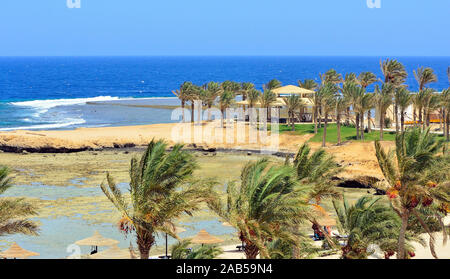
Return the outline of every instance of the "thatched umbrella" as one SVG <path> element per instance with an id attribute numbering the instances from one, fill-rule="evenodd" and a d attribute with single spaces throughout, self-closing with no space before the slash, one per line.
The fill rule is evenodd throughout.
<path id="1" fill-rule="evenodd" d="M 112 247 L 104 251 L 89 256 L 89 258 L 94 259 L 129 259 L 133 258 L 130 250 L 128 249 L 120 249 L 117 245 L 113 245 Z"/>
<path id="2" fill-rule="evenodd" d="M 35 256 L 39 256 L 40 254 L 38 253 L 29 251 L 22 248 L 15 242 L 14 242 L 11 247 L 3 252 L 0 253 L 0 258 L 10 258 L 14 259 L 19 258 L 25 259 L 29 257 Z"/>
<path id="3" fill-rule="evenodd" d="M 205 230 L 201 230 L 191 241 L 192 243 L 201 244 L 215 244 L 223 242 L 223 240 L 218 238 L 211 235 L 207 232 Z"/>
<path id="4" fill-rule="evenodd" d="M 74 243 L 81 246 L 90 246 L 93 248 L 91 252 L 91 254 L 97 253 L 98 249 L 98 247 L 105 246 L 111 246 L 116 245 L 120 242 L 119 241 L 112 239 L 103 237 L 98 231 L 95 231 L 94 235 L 85 239 L 80 240 Z"/>

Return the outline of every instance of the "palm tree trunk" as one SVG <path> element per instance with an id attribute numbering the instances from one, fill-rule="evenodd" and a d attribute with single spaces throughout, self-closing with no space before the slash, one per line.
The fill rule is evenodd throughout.
<path id="1" fill-rule="evenodd" d="M 360 128 L 361 135 L 361 139 L 364 140 L 364 129 L 365 131 L 364 126 L 364 113 L 361 113 L 360 115 L 361 119 L 360 122 L 361 120 L 360 126 L 361 124 L 361 130 Z"/>
<path id="2" fill-rule="evenodd" d="M 184 124 L 185 120 L 185 110 L 184 112 L 185 106 L 185 100 L 183 100 L 181 101 L 182 115 L 182 121 Z"/>
<path id="3" fill-rule="evenodd" d="M 225 127 L 225 108 L 222 107 L 221 110 L 221 118 L 222 128 Z"/>
<path id="4" fill-rule="evenodd" d="M 380 141 L 383 141 L 383 133 L 384 123 L 385 113 L 381 113 L 380 116 Z"/>
<path id="5" fill-rule="evenodd" d="M 337 137 L 338 145 L 341 145 L 341 122 L 340 115 L 338 112 L 337 117 Z"/>
<path id="6" fill-rule="evenodd" d="M 356 113 L 355 121 L 356 129 L 356 139 L 357 141 L 360 137 L 359 129 L 360 127 L 359 123 L 360 121 L 360 117 L 359 113 Z"/>
<path id="7" fill-rule="evenodd" d="M 313 113 L 314 127 L 314 133 L 316 134 L 318 133 L 317 120 L 317 106 L 315 106 L 314 109 Z"/>
<path id="8" fill-rule="evenodd" d="M 324 125 L 323 138 L 322 147 L 326 147 L 326 141 L 327 131 L 328 117 L 328 113 L 325 113 Z"/>
<path id="9" fill-rule="evenodd" d="M 439 126 L 440 124 L 439 128 L 440 126 L 439 130 L 442 131 L 443 131 L 444 114 L 444 112 L 443 108 L 440 108 L 439 111 Z"/>
<path id="10" fill-rule="evenodd" d="M 295 131 L 295 116 L 293 110 L 291 113 L 291 125 L 292 131 Z"/>
<path id="11" fill-rule="evenodd" d="M 403 134 L 404 130 L 404 121 L 405 123 L 404 118 L 404 112 L 402 109 L 401 114 L 401 121 L 400 119 L 401 123 L 401 131 Z"/>
<path id="12" fill-rule="evenodd" d="M 191 101 L 191 123 L 194 123 L 195 122 L 194 115 L 194 107 L 195 109 L 194 101 Z"/>
<path id="13" fill-rule="evenodd" d="M 245 246 L 244 250 L 246 258 L 249 259 L 256 259 L 259 253 L 259 248 L 255 245 L 252 243 L 248 241 L 245 241 Z"/>
<path id="14" fill-rule="evenodd" d="M 398 246 L 397 257 L 399 259 L 404 259 L 406 258 L 405 245 L 405 237 L 408 224 L 409 214 L 410 213 L 405 210 L 403 213 L 403 215 L 401 217 L 402 223 L 401 228 L 399 234 Z"/>
<path id="15" fill-rule="evenodd" d="M 419 108 L 419 123 L 417 124 L 421 125 L 422 123 L 422 119 L 423 121 L 422 117 L 423 118 L 422 112 L 422 108 Z"/>
<path id="16" fill-rule="evenodd" d="M 154 243 L 155 240 L 152 234 L 152 233 L 142 229 L 137 229 L 136 232 L 137 243 L 140 254 L 140 258 L 143 259 L 148 259 L 149 257 L 149 252 Z"/>
<path id="17" fill-rule="evenodd" d="M 417 118 L 417 113 L 416 108 L 414 105 L 413 114 L 414 127 L 417 127 L 417 122 L 416 124 Z"/>
<path id="18" fill-rule="evenodd" d="M 425 107 L 423 110 L 423 119 L 422 124 L 422 128 L 424 131 L 426 127 L 426 123 L 427 113 Z"/>
<path id="19" fill-rule="evenodd" d="M 447 124 L 447 129 L 446 127 L 445 132 L 447 139 L 447 141 L 450 141 L 450 113 L 447 109 L 447 111 L 445 119 Z"/>
<path id="20" fill-rule="evenodd" d="M 396 104 L 395 103 L 394 110 L 396 127 L 396 132 L 398 135 L 399 130 L 399 126 L 398 113 L 398 105 Z"/>
<path id="21" fill-rule="evenodd" d="M 370 124 L 371 120 L 371 110 L 369 109 L 367 113 L 368 127 L 368 133 L 371 133 L 372 129 L 371 131 L 371 122 Z"/>

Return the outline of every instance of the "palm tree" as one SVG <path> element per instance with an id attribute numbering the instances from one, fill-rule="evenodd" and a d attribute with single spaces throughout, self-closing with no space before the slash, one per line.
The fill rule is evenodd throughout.
<path id="1" fill-rule="evenodd" d="M 450 88 L 449 88 L 445 90 L 444 89 L 441 95 L 441 100 L 444 111 L 444 134 L 446 138 L 447 141 L 450 141 L 450 94 Z"/>
<path id="2" fill-rule="evenodd" d="M 342 93 L 343 91 L 344 96 L 352 106 L 355 113 L 356 140 L 357 138 L 358 140 L 360 136 L 360 122 L 361 118 L 360 114 L 363 109 L 362 110 L 361 104 L 362 106 L 362 101 L 365 95 L 365 89 L 352 82 L 346 82 L 345 84 L 344 82 Z M 362 131 L 361 131 L 362 134 L 364 132 Z"/>
<path id="3" fill-rule="evenodd" d="M 342 258 L 347 259 L 365 259 L 370 255 L 370 245 L 377 245 L 387 256 L 390 251 L 395 251 L 397 244 L 399 231 L 401 226 L 401 220 L 391 208 L 383 203 L 381 197 L 363 196 L 358 199 L 355 204 L 350 205 L 344 197 L 343 202 L 333 201 L 334 208 L 338 219 L 338 229 L 340 233 L 348 236 L 342 249 L 343 253 Z M 408 251 L 413 252 L 413 246 L 408 244 Z"/>
<path id="4" fill-rule="evenodd" d="M 438 110 L 440 107 L 441 100 L 439 95 L 435 94 L 433 89 L 428 88 L 423 91 L 425 91 L 427 96 L 425 109 L 424 112 L 425 121 L 424 122 L 425 125 L 424 128 L 430 126 L 430 116 L 432 112 Z"/>
<path id="5" fill-rule="evenodd" d="M 384 83 L 390 83 L 394 85 L 395 87 L 399 86 L 404 83 L 408 75 L 403 64 L 394 59 L 395 60 L 393 60 L 388 59 L 384 61 L 380 61 L 381 70 L 384 77 Z"/>
<path id="6" fill-rule="evenodd" d="M 191 259 L 213 259 L 223 253 L 223 250 L 220 248 L 215 246 L 207 245 L 199 247 L 191 251 L 187 248 L 192 245 L 191 240 L 181 240 L 175 244 L 171 247 L 171 251 L 172 259 L 184 259 L 182 260 Z"/>
<path id="7" fill-rule="evenodd" d="M 321 102 L 322 112 L 324 115 L 324 126 L 322 143 L 322 147 L 326 147 L 326 139 L 327 133 L 328 119 L 330 112 L 334 111 L 335 105 L 335 96 L 338 91 L 338 90 L 337 86 L 331 83 L 327 83 L 324 87 L 323 85 L 316 94 L 317 94 L 321 95 L 322 101 Z"/>
<path id="8" fill-rule="evenodd" d="M 190 215 L 199 208 L 200 203 L 208 199 L 212 187 L 206 183 L 188 183 L 188 179 L 197 167 L 193 156 L 186 151 L 182 150 L 183 145 L 175 145 L 170 152 L 166 152 L 167 144 L 163 141 L 152 140 L 139 161 L 135 158 L 131 159 L 130 176 L 130 197 L 126 198 L 117 186 L 111 175 L 107 173 L 107 185 L 101 183 L 101 188 L 106 196 L 123 216 L 119 223 L 119 228 L 126 233 L 135 233 L 141 259 L 148 259 L 150 250 L 155 242 L 155 233 L 163 232 L 177 238 L 173 221 L 185 213 Z"/>
<path id="9" fill-rule="evenodd" d="M 450 203 L 450 191 L 448 183 L 449 175 L 448 176 L 449 162 L 448 155 L 440 155 L 442 148 L 443 142 L 438 140 L 436 136 L 429 133 L 429 129 L 424 131 L 415 128 L 407 131 L 396 136 L 396 146 L 395 153 L 392 149 L 388 154 L 383 150 L 379 141 L 375 142 L 376 155 L 380 167 L 388 185 L 387 195 L 389 196 L 391 205 L 394 210 L 401 219 L 402 223 L 399 234 L 397 257 L 401 259 L 406 258 L 405 244 L 405 237 L 408 226 L 410 216 L 415 216 L 421 225 L 427 232 L 430 236 L 430 249 L 433 256 L 437 258 L 434 248 L 434 238 L 428 226 L 417 211 L 418 206 L 430 208 L 439 202 L 443 205 Z"/>
<path id="10" fill-rule="evenodd" d="M 378 79 L 376 75 L 374 73 L 370 72 L 362 72 L 358 77 L 358 82 L 363 88 L 367 90 L 367 87 L 378 81 Z M 370 125 L 371 119 L 371 110 L 370 108 L 367 112 L 368 124 L 368 131 L 370 134 L 371 130 L 371 123 Z"/>
<path id="11" fill-rule="evenodd" d="M 316 90 L 318 87 L 318 85 L 314 80 L 310 79 L 306 79 L 302 82 L 300 79 L 298 82 L 298 86 L 305 89 L 312 90 Z"/>
<path id="12" fill-rule="evenodd" d="M 386 112 L 388 109 L 392 104 L 392 99 L 394 87 L 391 83 L 384 83 L 382 86 L 381 91 L 377 84 L 375 88 L 375 94 L 376 106 L 380 116 L 379 122 L 380 128 L 380 139 L 382 142 L 383 138 L 383 129 L 385 124 L 385 120 Z"/>
<path id="13" fill-rule="evenodd" d="M 247 95 L 248 98 L 249 108 L 254 108 L 258 101 L 260 101 L 260 100 L 262 93 L 262 92 L 256 89 L 253 89 L 249 91 Z"/>
<path id="14" fill-rule="evenodd" d="M 182 114 L 182 119 L 184 123 L 185 121 L 185 114 L 184 109 L 187 101 L 188 102 L 190 100 L 190 96 L 191 92 L 190 90 L 193 85 L 191 82 L 184 82 L 180 87 L 180 89 L 172 91 L 173 94 L 179 98 L 181 102 Z"/>
<path id="15" fill-rule="evenodd" d="M 231 81 L 224 81 L 221 85 L 223 91 L 228 91 L 232 92 L 235 97 L 240 91 L 241 89 L 241 84 L 237 82 Z"/>
<path id="16" fill-rule="evenodd" d="M 248 95 L 251 91 L 255 89 L 255 85 L 252 83 L 248 82 L 245 82 L 241 83 L 241 91 L 242 97 L 244 101 L 247 99 Z"/>
<path id="17" fill-rule="evenodd" d="M 204 96 L 203 100 L 208 109 L 211 109 L 213 105 L 216 100 L 222 93 L 222 89 L 219 83 L 215 82 L 209 82 L 209 83 L 203 86 L 204 92 Z M 209 110 L 208 116 L 208 120 L 211 120 L 210 112 Z"/>
<path id="18" fill-rule="evenodd" d="M 414 72 L 414 76 L 419 86 L 419 91 L 421 91 L 430 83 L 437 82 L 437 77 L 434 73 L 433 69 L 431 68 L 425 68 L 421 67 L 416 70 L 412 71 Z"/>
<path id="19" fill-rule="evenodd" d="M 287 97 L 283 97 L 283 99 L 286 105 L 288 113 L 288 115 L 291 125 L 292 131 L 295 131 L 295 111 L 300 108 L 306 106 L 300 97 L 301 96 L 295 95 L 291 95 Z"/>
<path id="20" fill-rule="evenodd" d="M 318 132 L 318 120 L 320 117 L 319 113 L 319 109 L 321 106 L 322 99 L 322 95 L 321 92 L 317 91 L 313 96 L 309 97 L 309 99 L 313 106 L 313 114 L 312 118 L 314 123 L 314 133 L 317 134 Z"/>
<path id="21" fill-rule="evenodd" d="M 337 71 L 333 69 L 329 69 L 325 74 L 321 74 L 320 76 L 322 84 L 331 83 L 336 85 L 343 82 L 343 79 L 341 74 L 337 73 Z"/>
<path id="22" fill-rule="evenodd" d="M 348 100 L 344 97 L 341 95 L 336 95 L 336 99 L 335 102 L 336 106 L 335 107 L 335 111 L 337 127 L 337 137 L 338 145 L 341 145 L 341 114 L 345 112 L 347 112 L 346 111 L 348 107 Z"/>
<path id="23" fill-rule="evenodd" d="M 264 85 L 264 89 L 267 90 L 272 90 L 278 88 L 282 86 L 282 84 L 279 80 L 275 79 L 272 80 L 268 82 L 268 83 Z"/>
<path id="24" fill-rule="evenodd" d="M 301 185 L 312 185 L 312 189 L 308 194 L 306 198 L 308 203 L 312 206 L 320 206 L 322 200 L 328 198 L 337 199 L 341 199 L 341 193 L 335 188 L 336 184 L 333 179 L 342 169 L 336 162 L 334 157 L 326 153 L 325 149 L 319 149 L 311 154 L 311 147 L 307 144 L 303 144 L 299 149 L 293 161 L 293 166 L 295 170 L 297 179 Z M 308 220 L 321 229 L 316 219 L 313 215 Z M 328 234 L 324 233 L 328 243 L 334 247 L 336 247 Z M 289 165 L 289 161 L 287 159 L 285 164 Z"/>
<path id="25" fill-rule="evenodd" d="M 364 122 L 364 116 L 366 111 L 370 111 L 373 107 L 373 102 L 375 98 L 375 95 L 371 93 L 368 93 L 363 95 L 360 99 L 360 103 L 357 107 L 360 111 L 359 110 L 360 120 L 360 135 L 362 140 L 364 140 L 364 133 L 365 129 Z M 365 90 L 364 87 L 363 90 Z"/>
<path id="26" fill-rule="evenodd" d="M 0 199 L 0 236 L 12 235 L 13 234 L 38 235 L 39 228 L 37 224 L 25 218 L 37 215 L 36 207 L 24 201 L 24 199 Z M 4 167 L 0 167 L 0 195 L 12 186 L 8 168 Z"/>
<path id="27" fill-rule="evenodd" d="M 191 104 L 191 123 L 194 123 L 195 119 L 194 120 L 195 106 L 195 102 L 201 100 L 202 96 L 202 88 L 196 85 L 192 84 L 186 87 L 187 91 L 187 96 L 188 100 Z"/>
<path id="28" fill-rule="evenodd" d="M 277 96 L 274 92 L 268 89 L 266 89 L 260 97 L 260 99 L 261 107 L 267 109 L 267 119 L 270 120 L 271 118 L 271 109 L 270 111 L 271 106 L 275 101 L 276 103 Z"/>
<path id="29" fill-rule="evenodd" d="M 401 124 L 401 130 L 402 134 L 404 132 L 405 112 L 407 108 L 411 105 L 413 98 L 413 97 L 409 91 L 404 87 L 401 87 L 396 89 L 396 93 L 397 101 L 401 116 L 400 122 Z"/>
<path id="30" fill-rule="evenodd" d="M 221 121 L 222 127 L 224 127 L 226 115 L 226 109 L 230 108 L 234 102 L 235 101 L 235 97 L 233 92 L 225 90 L 221 95 L 219 101 L 220 108 L 222 116 L 222 123 Z"/>
<path id="31" fill-rule="evenodd" d="M 229 183 L 227 187 L 227 202 L 225 203 L 219 198 L 209 203 L 209 208 L 238 230 L 241 239 L 245 244 L 245 254 L 247 259 L 255 259 L 259 253 L 261 258 L 269 258 L 268 244 L 275 239 L 280 239 L 292 243 L 296 243 L 298 236 L 295 230 L 289 229 L 298 224 L 311 215 L 308 204 L 305 198 L 310 188 L 305 185 L 299 185 L 295 179 L 295 172 L 292 167 L 271 165 L 267 159 L 262 159 L 256 162 L 249 162 L 241 171 L 241 184 Z"/>

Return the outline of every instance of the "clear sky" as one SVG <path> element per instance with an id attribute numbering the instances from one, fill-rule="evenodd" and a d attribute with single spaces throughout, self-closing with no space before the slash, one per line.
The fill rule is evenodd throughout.
<path id="1" fill-rule="evenodd" d="M 0 4 L 0 56 L 81 55 L 366 55 L 425 56 L 450 56 L 450 0 L 381 0 L 381 8 L 369 9 L 365 0 L 173 0 L 81 0 L 81 9 L 68 9 L 65 0 L 2 0 Z"/>

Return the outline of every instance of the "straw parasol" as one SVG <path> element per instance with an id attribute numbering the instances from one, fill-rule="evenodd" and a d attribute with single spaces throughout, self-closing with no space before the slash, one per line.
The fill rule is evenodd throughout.
<path id="1" fill-rule="evenodd" d="M 279 95 L 282 94 L 294 94 L 298 95 L 307 94 L 313 94 L 316 92 L 311 90 L 292 85 L 288 85 L 286 86 L 280 87 L 272 90 L 274 93 Z"/>
<path id="2" fill-rule="evenodd" d="M 89 258 L 94 259 L 131 259 L 132 257 L 131 253 L 129 249 L 120 249 L 117 245 L 113 245 L 112 247 L 106 250 L 89 256 Z"/>
<path id="3" fill-rule="evenodd" d="M 191 241 L 192 243 L 201 244 L 215 244 L 223 242 L 223 240 L 218 238 L 211 235 L 206 231 L 205 230 L 201 230 Z"/>
<path id="4" fill-rule="evenodd" d="M 12 259 L 21 258 L 26 259 L 26 258 L 34 256 L 39 256 L 40 254 L 38 253 L 29 251 L 22 248 L 15 242 L 14 242 L 11 247 L 3 252 L 0 253 L 0 258 L 14 258 Z"/>
<path id="5" fill-rule="evenodd" d="M 116 245 L 120 242 L 119 241 L 112 239 L 103 237 L 98 231 L 95 231 L 94 235 L 85 239 L 80 240 L 74 243 L 81 246 L 93 246 L 97 247 L 102 246 L 111 246 Z"/>

